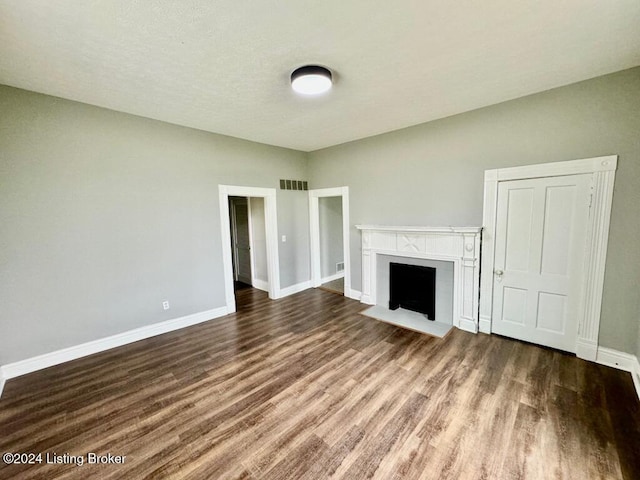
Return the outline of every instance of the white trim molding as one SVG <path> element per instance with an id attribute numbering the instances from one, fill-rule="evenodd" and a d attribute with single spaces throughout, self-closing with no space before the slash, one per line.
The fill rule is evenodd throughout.
<path id="1" fill-rule="evenodd" d="M 474 333 L 478 333 L 478 306 L 481 227 L 436 227 L 355 225 L 362 233 L 362 288 L 361 303 L 375 305 L 377 298 L 377 255 L 388 255 L 446 261 L 454 262 L 453 313 L 453 326 Z"/>
<path id="2" fill-rule="evenodd" d="M 247 197 L 247 205 L 248 221 L 247 221 L 249 240 L 249 250 L 250 264 L 251 276 L 250 274 L 251 285 L 253 285 L 255 278 L 255 273 L 256 269 L 255 264 L 255 251 L 254 242 L 253 221 L 253 217 L 251 197 Z"/>
<path id="3" fill-rule="evenodd" d="M 264 198 L 265 206 L 265 227 L 267 258 L 268 286 L 269 298 L 277 299 L 280 291 L 280 277 L 278 249 L 277 212 L 276 190 L 272 188 L 266 188 L 239 186 L 219 185 L 219 201 L 224 277 L 226 302 L 229 313 L 236 312 L 234 288 L 230 225 L 229 206 L 229 196 L 258 197 Z"/>
<path id="4" fill-rule="evenodd" d="M 342 271 L 335 274 L 325 277 L 321 279 L 321 284 L 323 284 L 336 280 L 340 279 L 345 277 L 345 273 L 346 272 Z"/>
<path id="5" fill-rule="evenodd" d="M 344 295 L 347 297 L 357 301 L 361 301 L 362 296 L 362 292 L 359 291 L 354 289 L 351 289 L 347 292 L 346 288 L 345 291 Z"/>
<path id="6" fill-rule="evenodd" d="M 262 291 L 269 292 L 269 283 L 266 281 L 260 279 L 254 278 L 252 280 L 252 286 L 257 289 Z"/>
<path id="7" fill-rule="evenodd" d="M 311 285 L 318 288 L 324 281 L 321 277 L 320 241 L 319 198 L 326 197 L 342 197 L 343 245 L 344 277 L 344 295 L 347 296 L 351 289 L 350 239 L 349 196 L 349 188 L 345 186 L 341 187 L 309 190 L 310 245 L 311 271 Z"/>
<path id="8" fill-rule="evenodd" d="M 3 379 L 9 379 L 73 360 L 155 336 L 225 316 L 228 312 L 226 307 L 218 308 L 181 317 L 130 330 L 122 333 L 62 349 L 2 366 L 0 369 Z"/>
<path id="9" fill-rule="evenodd" d="M 0 398 L 1 398 L 6 380 L 4 376 L 3 368 L 1 366 L 0 369 Z"/>
<path id="10" fill-rule="evenodd" d="M 639 399 L 640 401 L 640 363 L 638 358 L 636 356 L 632 372 L 631 372 L 634 385 Z"/>
<path id="11" fill-rule="evenodd" d="M 596 362 L 603 365 L 630 372 L 633 371 L 635 362 L 637 362 L 637 359 L 634 355 L 622 352 L 612 349 L 604 347 L 598 347 L 597 350 Z"/>
<path id="12" fill-rule="evenodd" d="M 298 293 L 311 288 L 311 281 L 306 281 L 287 287 L 280 290 L 276 299 L 282 298 Z"/>
<path id="13" fill-rule="evenodd" d="M 481 313 L 479 316 L 479 331 L 482 333 L 490 334 L 491 332 L 491 318 L 484 317 Z"/>
<path id="14" fill-rule="evenodd" d="M 579 322 L 576 349 L 576 353 L 579 358 L 595 361 L 598 353 L 598 339 L 606 258 L 615 173 L 617 166 L 617 155 L 613 155 L 584 159 L 491 170 L 485 170 L 482 247 L 482 273 L 480 283 L 480 323 L 481 331 L 489 333 L 491 329 L 493 306 L 493 276 L 495 256 L 496 215 L 498 183 L 502 181 L 580 174 L 593 174 L 592 194 L 592 201 L 587 230 L 587 243 L 585 251 L 585 276 L 582 293 L 582 300 L 578 314 Z"/>

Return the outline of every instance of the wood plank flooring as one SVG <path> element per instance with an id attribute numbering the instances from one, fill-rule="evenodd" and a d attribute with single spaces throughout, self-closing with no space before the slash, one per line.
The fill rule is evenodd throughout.
<path id="1" fill-rule="evenodd" d="M 0 465 L 0 479 L 174 478 L 197 479 L 569 479 L 640 479 L 640 407 L 629 374 L 576 359 L 569 355 L 495 336 L 452 331 L 444 340 L 411 332 L 359 315 L 362 304 L 321 290 L 309 290 L 275 302 L 254 288 L 237 291 L 239 313 L 7 381 L 0 405 L 0 452 L 38 452 L 61 455 L 126 455 L 125 464 L 86 465 L 66 464 Z"/>
<path id="2" fill-rule="evenodd" d="M 344 278 L 338 278 L 338 279 L 327 282 L 318 287 L 327 291 L 343 295 L 344 293 Z"/>

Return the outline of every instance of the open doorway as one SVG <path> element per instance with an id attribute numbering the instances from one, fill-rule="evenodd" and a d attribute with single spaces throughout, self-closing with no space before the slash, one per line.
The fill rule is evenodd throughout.
<path id="1" fill-rule="evenodd" d="M 251 287 L 252 265 L 251 231 L 249 213 L 248 198 L 244 197 L 229 197 L 230 221 L 232 252 L 232 258 L 234 278 L 234 291 L 250 285 Z"/>
<path id="2" fill-rule="evenodd" d="M 234 283 L 234 291 L 251 287 L 266 291 L 268 291 L 268 278 L 266 244 L 266 227 L 265 220 L 264 199 L 259 197 L 249 197 L 229 196 L 229 203 L 230 227 Z"/>
<path id="3" fill-rule="evenodd" d="M 230 313 L 236 311 L 235 289 L 249 286 L 267 291 L 272 299 L 278 298 L 280 288 L 278 264 L 276 194 L 275 189 L 220 185 L 219 189 L 224 278 L 227 309 Z"/>
<path id="4" fill-rule="evenodd" d="M 321 288 L 345 295 L 350 296 L 349 215 L 348 187 L 309 190 L 310 202 L 311 254 L 312 286 Z"/>
<path id="5" fill-rule="evenodd" d="M 342 199 L 339 195 L 335 197 L 318 197 L 320 248 L 320 260 L 321 288 L 335 293 L 344 294 L 344 258 L 342 214 Z"/>

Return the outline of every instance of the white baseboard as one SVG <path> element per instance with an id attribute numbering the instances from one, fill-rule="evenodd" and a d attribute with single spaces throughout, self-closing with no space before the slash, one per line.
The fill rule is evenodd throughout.
<path id="1" fill-rule="evenodd" d="M 228 311 L 226 307 L 218 308 L 181 317 L 142 327 L 118 334 L 52 352 L 1 366 L 0 371 L 4 380 L 16 377 L 59 364 L 148 338 L 224 316 Z"/>
<path id="2" fill-rule="evenodd" d="M 311 288 L 311 281 L 306 281 L 281 289 L 280 290 L 277 298 L 283 298 L 308 289 Z"/>
<path id="3" fill-rule="evenodd" d="M 626 371 L 633 372 L 635 363 L 637 360 L 635 356 L 630 354 L 611 349 L 604 347 L 598 347 L 597 351 L 596 362 L 600 364 Z"/>
<path id="4" fill-rule="evenodd" d="M 361 303 L 363 303 L 369 305 L 373 305 L 375 304 L 371 301 L 371 297 L 369 295 L 361 294 L 361 298 L 360 299 Z"/>
<path id="5" fill-rule="evenodd" d="M 634 355 L 603 347 L 598 347 L 597 351 L 596 362 L 600 364 L 626 371 L 631 374 L 638 398 L 640 399 L 640 364 L 638 358 Z"/>
<path id="6" fill-rule="evenodd" d="M 269 283 L 266 281 L 258 279 L 253 279 L 252 284 L 253 287 L 259 290 L 267 292 L 269 291 Z"/>
<path id="7" fill-rule="evenodd" d="M 576 346 L 576 357 L 586 360 L 597 362 L 597 357 L 599 349 L 597 343 L 578 338 Z"/>
<path id="8" fill-rule="evenodd" d="M 333 275 L 328 276 L 321 279 L 321 284 L 322 284 L 339 279 L 345 277 L 345 272 L 343 271 L 337 273 Z"/>
<path id="9" fill-rule="evenodd" d="M 491 317 L 486 317 L 481 315 L 479 319 L 479 331 L 482 333 L 490 334 L 491 332 Z"/>
<path id="10" fill-rule="evenodd" d="M 6 381 L 0 367 L 0 396 L 1 398 L 4 387 Z"/>
<path id="11" fill-rule="evenodd" d="M 631 372 L 635 388 L 639 399 L 640 399 L 640 362 L 638 358 L 636 356 L 634 364 L 632 372 Z"/>
<path id="12" fill-rule="evenodd" d="M 359 301 L 361 301 L 362 296 L 362 292 L 349 288 L 345 285 L 345 291 L 344 293 L 345 297 L 353 299 Z"/>
<path id="13" fill-rule="evenodd" d="M 462 330 L 470 332 L 476 334 L 478 330 L 476 323 L 472 320 L 470 320 L 466 318 L 460 318 L 459 325 L 458 329 L 459 328 Z"/>

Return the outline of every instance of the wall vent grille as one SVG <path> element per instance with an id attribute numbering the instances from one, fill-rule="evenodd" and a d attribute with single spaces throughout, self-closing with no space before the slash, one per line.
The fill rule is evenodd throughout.
<path id="1" fill-rule="evenodd" d="M 280 179 L 280 190 L 295 190 L 304 191 L 308 190 L 308 182 L 300 180 L 290 180 Z"/>

